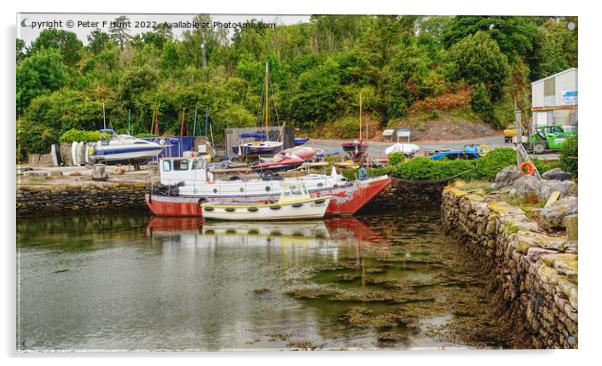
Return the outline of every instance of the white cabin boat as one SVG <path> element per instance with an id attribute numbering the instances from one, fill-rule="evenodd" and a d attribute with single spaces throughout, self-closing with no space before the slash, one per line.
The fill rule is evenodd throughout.
<path id="1" fill-rule="evenodd" d="M 242 221 L 265 221 L 288 220 L 315 219 L 323 218 L 330 202 L 334 197 L 330 196 L 326 196 L 311 198 L 305 186 L 302 182 L 286 182 L 281 184 L 281 193 L 278 202 L 261 204 L 253 203 L 231 204 L 209 203 L 204 203 L 201 205 L 203 218 L 211 220 Z"/>
<path id="2" fill-rule="evenodd" d="M 189 158 L 166 158 L 160 159 L 160 166 L 161 184 L 165 186 L 177 186 L 177 195 L 182 197 L 214 197 L 218 198 L 253 197 L 278 196 L 281 192 L 281 186 L 282 180 L 266 180 L 257 178 L 248 180 L 214 180 L 213 175 L 208 168 L 208 161 L 201 157 L 193 157 Z M 309 192 L 320 191 L 329 188 L 334 188 L 349 185 L 348 180 L 333 168 L 330 175 L 320 174 L 310 174 L 300 177 L 286 178 L 286 182 L 303 182 Z"/>

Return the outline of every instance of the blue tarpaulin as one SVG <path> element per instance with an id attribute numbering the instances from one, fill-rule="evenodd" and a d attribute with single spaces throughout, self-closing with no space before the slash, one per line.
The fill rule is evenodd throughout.
<path id="1" fill-rule="evenodd" d="M 240 135 L 240 138 L 249 138 L 264 139 L 266 138 L 266 134 L 264 133 L 256 132 L 254 133 L 245 133 Z"/>
<path id="2" fill-rule="evenodd" d="M 184 152 L 194 150 L 194 136 L 177 136 L 175 137 L 149 137 L 141 138 L 144 140 L 161 144 L 163 140 L 163 145 L 168 145 L 158 156 L 158 158 L 171 157 L 182 157 Z"/>

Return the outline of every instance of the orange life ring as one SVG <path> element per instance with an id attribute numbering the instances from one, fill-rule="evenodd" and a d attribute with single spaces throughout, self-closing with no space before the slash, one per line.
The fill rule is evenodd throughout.
<path id="1" fill-rule="evenodd" d="M 522 174 L 524 175 L 533 176 L 535 173 L 536 169 L 534 165 L 531 161 L 525 161 L 519 165 L 519 169 Z M 526 171 L 525 169 L 526 167 Z"/>

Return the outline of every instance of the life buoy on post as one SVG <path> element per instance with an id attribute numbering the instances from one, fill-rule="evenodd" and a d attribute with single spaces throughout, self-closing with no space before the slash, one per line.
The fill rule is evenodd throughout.
<path id="1" fill-rule="evenodd" d="M 533 176 L 535 173 L 536 169 L 534 165 L 531 161 L 525 161 L 519 165 L 519 169 L 522 174 L 524 175 Z"/>
<path id="2" fill-rule="evenodd" d="M 477 151 L 477 153 L 481 156 L 483 156 L 490 152 L 490 150 L 489 146 L 485 145 L 479 145 Z"/>

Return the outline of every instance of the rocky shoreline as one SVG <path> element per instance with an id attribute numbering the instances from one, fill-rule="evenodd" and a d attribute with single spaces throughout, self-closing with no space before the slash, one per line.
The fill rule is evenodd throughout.
<path id="1" fill-rule="evenodd" d="M 442 197 L 442 222 L 446 232 L 459 238 L 486 268 L 490 268 L 493 276 L 492 295 L 499 297 L 500 317 L 509 318 L 510 332 L 514 332 L 521 348 L 578 348 L 577 275 L 577 214 L 564 215 L 562 222 L 563 230 L 544 230 L 541 221 L 528 216 L 522 209 L 511 204 L 504 200 L 506 193 L 515 194 L 511 188 L 487 193 L 477 190 L 465 189 L 459 181 L 445 188 Z M 546 209 L 534 209 L 532 213 L 540 219 Z"/>

